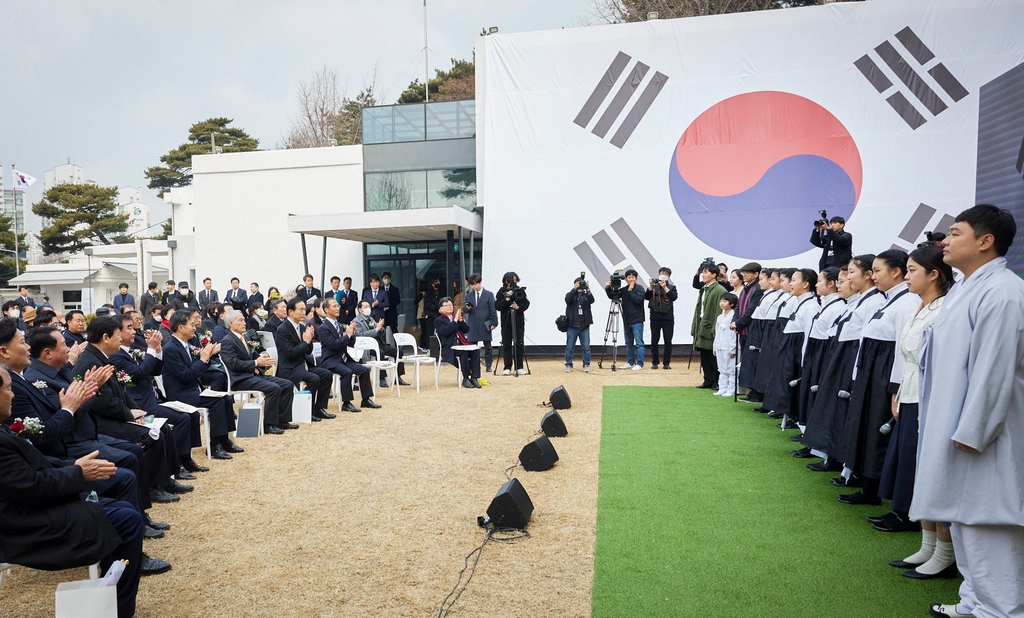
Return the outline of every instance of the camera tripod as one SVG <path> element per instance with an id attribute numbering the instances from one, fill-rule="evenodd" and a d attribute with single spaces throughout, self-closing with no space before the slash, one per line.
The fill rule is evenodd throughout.
<path id="1" fill-rule="evenodd" d="M 516 346 L 518 345 L 517 330 L 516 310 L 509 308 L 511 337 L 510 346 L 510 353 L 512 365 L 512 376 L 519 378 L 519 373 L 515 366 L 516 352 Z M 520 350 L 523 362 L 523 368 L 525 368 L 527 375 L 531 375 L 531 372 L 526 354 L 524 345 L 520 345 Z M 498 376 L 497 362 L 495 362 L 492 376 Z M 502 361 L 504 362 L 504 345 L 501 346 Z"/>
<path id="2" fill-rule="evenodd" d="M 617 371 L 616 360 L 617 362 L 617 339 L 619 331 L 621 308 L 621 298 L 615 298 L 611 302 L 607 319 L 602 354 L 598 364 L 598 368 L 603 368 L 603 362 L 607 352 L 609 335 L 612 337 L 612 358 L 611 371 Z"/>

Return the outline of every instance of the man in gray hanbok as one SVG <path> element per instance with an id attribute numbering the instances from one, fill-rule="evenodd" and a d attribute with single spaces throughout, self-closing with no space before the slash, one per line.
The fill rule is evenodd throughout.
<path id="1" fill-rule="evenodd" d="M 934 324 L 925 333 L 921 354 L 920 434 L 917 478 L 910 514 L 911 519 L 950 522 L 958 568 L 964 577 L 958 605 L 932 605 L 932 616 L 1024 617 L 1024 281 L 1007 268 L 1006 255 L 1017 229 L 1010 212 L 982 204 L 959 214 L 944 244 L 944 260 L 964 274 L 952 288 Z"/>

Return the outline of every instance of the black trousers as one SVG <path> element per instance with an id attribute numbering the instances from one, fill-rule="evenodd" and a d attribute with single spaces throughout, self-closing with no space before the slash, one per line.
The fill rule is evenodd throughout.
<path id="1" fill-rule="evenodd" d="M 208 412 L 211 439 L 212 443 L 223 443 L 230 432 L 235 430 L 236 426 L 232 398 L 227 396 L 224 397 L 200 397 L 198 407 L 206 408 Z M 194 425 L 198 427 L 198 419 Z"/>
<path id="2" fill-rule="evenodd" d="M 264 414 L 264 425 L 274 425 L 292 421 L 292 406 L 294 394 L 293 384 L 289 380 L 274 376 L 252 376 L 239 379 L 233 383 L 233 389 L 238 390 L 254 390 L 263 392 L 265 397 Z"/>
<path id="3" fill-rule="evenodd" d="M 144 525 L 142 515 L 129 503 L 122 501 L 104 501 L 100 505 L 122 540 L 120 544 L 100 562 L 100 568 L 103 573 L 117 560 L 126 560 L 127 564 L 117 585 L 118 618 L 130 618 L 135 615 L 136 600 L 141 574 L 141 565 Z"/>
<path id="4" fill-rule="evenodd" d="M 420 344 L 421 348 L 429 349 L 429 343 L 430 339 L 434 334 L 434 318 L 422 318 L 419 320 L 421 329 Z"/>
<path id="5" fill-rule="evenodd" d="M 474 379 L 480 377 L 480 348 L 472 350 L 452 350 L 459 358 L 461 365 L 462 374 L 464 379 Z"/>
<path id="6" fill-rule="evenodd" d="M 196 419 L 196 427 L 193 432 L 190 414 L 157 405 L 154 410 L 146 410 L 155 416 L 167 419 L 167 423 L 174 426 L 173 434 L 175 449 L 178 459 L 183 461 L 191 459 L 191 448 L 195 445 L 193 441 L 193 433 L 199 434 L 198 419 Z"/>
<path id="7" fill-rule="evenodd" d="M 491 340 L 486 340 L 482 342 L 483 344 L 483 357 L 484 363 L 488 371 L 489 371 L 492 366 L 493 362 L 493 349 Z"/>
<path id="8" fill-rule="evenodd" d="M 370 372 L 370 368 L 355 361 L 350 360 L 339 364 L 332 371 L 340 376 L 340 386 L 343 404 L 352 402 L 354 398 L 351 380 L 353 375 L 357 375 L 359 382 L 359 389 L 364 401 L 372 398 L 373 388 L 371 381 Z"/>
<path id="9" fill-rule="evenodd" d="M 670 366 L 672 357 L 672 340 L 674 332 L 674 321 L 668 320 L 658 320 L 652 319 L 650 323 L 651 333 L 651 344 L 650 348 L 653 365 L 659 365 L 659 342 L 663 333 L 664 336 L 664 366 Z"/>
<path id="10" fill-rule="evenodd" d="M 307 390 L 312 394 L 312 411 L 323 411 L 327 409 L 333 377 L 331 372 L 320 367 L 311 367 L 307 369 L 296 368 L 285 375 L 280 373 L 278 377 L 289 379 L 296 389 L 300 388 L 300 382 L 305 382 Z"/>
<path id="11" fill-rule="evenodd" d="M 704 376 L 704 385 L 713 386 L 718 386 L 719 378 L 719 373 L 717 359 L 714 355 L 712 350 L 697 348 L 700 354 L 700 359 L 701 369 Z"/>
<path id="12" fill-rule="evenodd" d="M 512 369 L 513 354 L 512 349 L 512 330 L 511 325 L 506 323 L 501 326 L 501 341 L 504 369 L 508 370 Z M 523 369 L 523 362 L 524 328 L 517 325 L 515 343 L 514 347 L 515 365 L 515 369 Z"/>

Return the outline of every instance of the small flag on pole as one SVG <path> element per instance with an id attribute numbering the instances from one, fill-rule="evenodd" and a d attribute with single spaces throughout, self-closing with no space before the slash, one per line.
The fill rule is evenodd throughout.
<path id="1" fill-rule="evenodd" d="M 36 178 L 27 174 L 22 173 L 14 169 L 14 174 L 15 186 L 19 188 L 26 188 L 32 186 L 36 182 Z"/>

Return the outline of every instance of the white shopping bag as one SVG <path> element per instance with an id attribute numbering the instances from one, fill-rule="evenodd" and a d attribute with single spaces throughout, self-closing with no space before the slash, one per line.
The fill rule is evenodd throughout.
<path id="1" fill-rule="evenodd" d="M 312 423 L 312 395 L 309 391 L 303 390 L 294 393 L 292 409 L 292 422 L 297 423 Z"/>
<path id="2" fill-rule="evenodd" d="M 97 587 L 102 580 L 85 580 L 58 584 L 55 597 L 56 610 L 55 614 L 56 618 L 117 618 L 117 600 L 115 587 Z"/>

